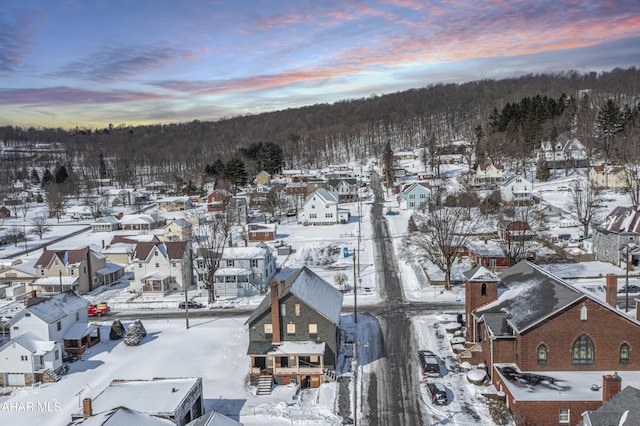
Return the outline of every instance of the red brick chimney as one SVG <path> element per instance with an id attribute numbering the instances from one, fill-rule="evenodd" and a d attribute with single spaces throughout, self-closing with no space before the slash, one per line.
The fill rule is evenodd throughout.
<path id="1" fill-rule="evenodd" d="M 34 298 L 37 296 L 37 290 L 33 289 L 32 291 L 31 289 L 31 297 Z"/>
<path id="2" fill-rule="evenodd" d="M 614 274 L 607 274 L 606 278 L 605 299 L 607 304 L 617 309 L 617 276 Z"/>
<path id="3" fill-rule="evenodd" d="M 272 343 L 280 343 L 280 317 L 279 306 L 278 289 L 278 285 L 276 281 L 272 281 L 270 284 L 271 308 L 272 332 Z"/>
<path id="4" fill-rule="evenodd" d="M 635 298 L 636 306 L 636 318 L 639 322 L 640 320 L 640 299 Z"/>
<path id="5" fill-rule="evenodd" d="M 603 403 L 606 402 L 618 393 L 621 389 L 621 377 L 615 373 L 612 375 L 603 375 Z"/>
<path id="6" fill-rule="evenodd" d="M 83 418 L 87 418 L 92 416 L 92 399 L 90 398 L 84 398 L 83 401 Z"/>
<path id="7" fill-rule="evenodd" d="M 285 282 L 286 281 L 282 280 L 280 282 L 280 292 L 283 293 L 285 289 Z"/>

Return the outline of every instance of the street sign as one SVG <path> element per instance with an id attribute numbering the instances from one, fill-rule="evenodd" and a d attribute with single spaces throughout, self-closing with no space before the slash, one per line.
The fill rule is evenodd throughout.
<path id="1" fill-rule="evenodd" d="M 343 250 L 343 254 L 344 258 L 348 258 L 349 256 L 349 252 L 347 247 L 344 247 Z"/>

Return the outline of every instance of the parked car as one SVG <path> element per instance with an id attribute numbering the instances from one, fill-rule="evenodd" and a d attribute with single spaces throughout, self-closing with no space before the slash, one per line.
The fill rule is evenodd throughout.
<path id="1" fill-rule="evenodd" d="M 192 301 L 188 301 L 187 303 L 187 307 L 190 309 L 194 309 L 203 308 L 203 305 L 197 302 Z M 180 302 L 178 306 L 180 310 L 181 309 L 185 309 L 185 302 Z"/>
<path id="2" fill-rule="evenodd" d="M 386 215 L 398 215 L 398 212 L 393 210 L 387 210 Z"/>
<path id="3" fill-rule="evenodd" d="M 110 312 L 110 307 L 105 303 L 100 303 L 98 304 L 90 304 L 88 308 L 88 315 L 91 316 L 98 316 L 98 317 L 109 314 Z"/>
<path id="4" fill-rule="evenodd" d="M 441 375 L 440 367 L 437 358 L 433 352 L 428 350 L 422 350 L 418 352 L 421 365 L 422 373 L 424 375 L 433 377 Z"/>
<path id="5" fill-rule="evenodd" d="M 427 383 L 427 388 L 431 399 L 431 403 L 437 405 L 444 405 L 448 403 L 448 397 L 446 389 L 441 383 L 435 383 L 429 382 L 431 383 Z"/>
<path id="6" fill-rule="evenodd" d="M 631 293 L 640 293 L 640 286 L 636 285 L 629 285 L 628 288 L 628 292 Z M 623 285 L 621 289 L 618 290 L 618 293 L 626 293 L 627 291 L 627 286 L 625 285 Z"/>

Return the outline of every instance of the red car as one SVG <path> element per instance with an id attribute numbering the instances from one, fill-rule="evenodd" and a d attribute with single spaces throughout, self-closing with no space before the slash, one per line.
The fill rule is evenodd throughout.
<path id="1" fill-rule="evenodd" d="M 88 315 L 91 316 L 97 316 L 99 317 L 103 315 L 107 315 L 110 311 L 110 307 L 106 304 L 105 303 L 101 303 L 99 304 L 90 304 L 88 308 Z"/>

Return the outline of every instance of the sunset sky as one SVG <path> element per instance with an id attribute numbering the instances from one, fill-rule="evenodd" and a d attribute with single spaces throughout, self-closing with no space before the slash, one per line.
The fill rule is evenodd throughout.
<path id="1" fill-rule="evenodd" d="M 583 72 L 640 66 L 640 0 L 608 0 L 596 1 L 562 0 L 519 1 L 515 0 L 378 0 L 324 1 L 290 0 L 21 0 L 9 0 L 0 9 L 0 125 L 75 128 L 103 128 L 109 123 L 130 125 L 205 120 L 383 94 L 432 84 L 503 78 L 531 73 L 577 70 Z"/>

